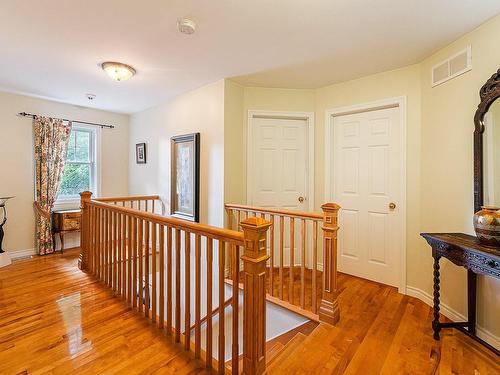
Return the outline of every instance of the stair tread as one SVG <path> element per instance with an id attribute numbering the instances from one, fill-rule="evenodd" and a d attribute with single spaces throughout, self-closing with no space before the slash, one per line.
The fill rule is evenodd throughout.
<path id="1" fill-rule="evenodd" d="M 279 359 L 284 358 L 282 359 L 286 358 L 297 349 L 298 349 L 307 338 L 307 336 L 299 332 L 285 345 L 284 346 L 280 353 L 277 355 L 271 360 L 268 363 L 269 368 L 275 363 L 280 362 Z"/>
<path id="2" fill-rule="evenodd" d="M 286 347 L 272 362 L 267 368 L 269 373 L 288 373 L 288 370 L 295 368 L 297 365 L 297 358 L 313 358 L 317 357 L 319 352 L 321 352 L 322 345 L 324 345 L 326 336 L 331 335 L 333 327 L 321 324 L 308 336 L 302 335 L 302 337 L 294 342 L 290 347 Z M 293 340 L 289 342 L 291 344 Z"/>

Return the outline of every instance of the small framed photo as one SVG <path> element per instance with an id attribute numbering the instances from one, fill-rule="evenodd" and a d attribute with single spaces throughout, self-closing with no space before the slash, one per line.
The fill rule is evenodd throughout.
<path id="1" fill-rule="evenodd" d="M 196 222 L 199 222 L 199 202 L 200 180 L 200 133 L 194 133 L 185 135 L 175 136 L 171 138 L 171 216 Z"/>
<path id="2" fill-rule="evenodd" d="M 136 163 L 139 164 L 146 164 L 146 143 L 140 143 L 136 144 Z"/>

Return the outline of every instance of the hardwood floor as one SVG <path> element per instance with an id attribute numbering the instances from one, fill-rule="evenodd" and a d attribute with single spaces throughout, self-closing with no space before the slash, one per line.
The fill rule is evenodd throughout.
<path id="1" fill-rule="evenodd" d="M 333 327 L 323 323 L 291 350 L 285 350 L 284 355 L 278 355 L 268 369 L 270 374 L 437 374 L 500 374 L 500 358 L 465 335 L 455 330 L 443 329 L 441 342 L 435 341 L 432 336 L 432 308 L 415 298 L 399 294 L 395 288 L 340 273 L 339 279 L 341 318 L 339 324 Z"/>
<path id="2" fill-rule="evenodd" d="M 11 266 L 0 270 L 0 374 L 64 374 L 75 373 L 98 374 L 171 373 L 188 374 L 205 373 L 203 365 L 177 345 L 172 344 L 161 332 L 115 297 L 110 290 L 76 268 L 77 251 L 69 251 L 62 255 L 54 255 L 16 262 Z M 444 329 L 441 342 L 433 341 L 431 328 L 432 312 L 428 306 L 416 299 L 398 294 L 396 289 L 346 275 L 339 275 L 341 317 L 340 323 L 334 327 L 322 324 L 305 335 L 300 332 L 293 338 L 274 343 L 273 355 L 268 374 L 434 374 L 500 374 L 500 359 L 461 333 Z"/>
<path id="3" fill-rule="evenodd" d="M 0 270 L 0 374 L 111 374 L 168 373 L 191 374 L 206 373 L 203 365 L 182 349 L 181 345 L 174 345 L 156 328 L 140 315 L 134 312 L 118 299 L 114 298 L 111 291 L 77 268 L 77 251 L 68 251 L 63 255 L 53 255 L 15 262 L 12 266 Z"/>

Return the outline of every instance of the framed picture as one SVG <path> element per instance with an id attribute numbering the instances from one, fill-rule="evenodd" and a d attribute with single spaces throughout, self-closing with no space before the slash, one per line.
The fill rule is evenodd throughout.
<path id="1" fill-rule="evenodd" d="M 194 133 L 185 135 L 175 136 L 171 138 L 171 216 L 180 218 L 196 222 L 199 222 L 199 201 L 200 179 L 200 133 Z"/>
<path id="2" fill-rule="evenodd" d="M 139 164 L 146 164 L 146 143 L 140 143 L 136 144 L 136 163 Z"/>

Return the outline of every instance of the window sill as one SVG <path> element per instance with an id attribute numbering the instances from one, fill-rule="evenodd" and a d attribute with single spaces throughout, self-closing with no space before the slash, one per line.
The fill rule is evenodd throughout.
<path id="1" fill-rule="evenodd" d="M 59 210 L 63 210 L 78 209 L 80 206 L 80 200 L 79 198 L 75 198 L 73 199 L 69 199 L 59 200 L 55 202 L 53 207 L 53 211 Z"/>

